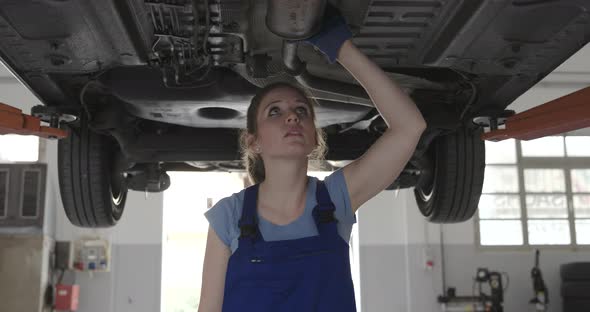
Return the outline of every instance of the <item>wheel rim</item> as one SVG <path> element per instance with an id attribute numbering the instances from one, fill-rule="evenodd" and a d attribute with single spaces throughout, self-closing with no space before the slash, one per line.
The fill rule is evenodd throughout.
<path id="1" fill-rule="evenodd" d="M 424 216 L 429 216 L 432 214 L 433 206 L 430 204 L 434 195 L 436 190 L 435 175 L 435 157 L 434 153 L 431 148 L 425 156 L 422 161 L 422 166 L 420 178 L 415 188 L 415 192 L 418 197 L 422 203 L 418 205 L 419 208 Z"/>
<path id="2" fill-rule="evenodd" d="M 432 166 L 429 167 L 422 170 L 421 177 L 416 188 L 417 192 L 420 197 L 424 202 L 428 202 L 431 198 L 433 196 L 435 187 L 433 170 Z"/>
<path id="3" fill-rule="evenodd" d="M 417 189 L 418 191 L 418 193 L 422 201 L 427 202 L 430 200 L 433 194 L 434 186 L 434 184 L 432 183 L 425 188 L 421 187 Z"/>
<path id="4" fill-rule="evenodd" d="M 120 156 L 118 151 L 114 153 L 115 155 L 111 160 L 110 187 L 110 191 L 112 207 L 112 215 L 115 220 L 118 220 L 122 214 L 122 210 L 126 198 L 127 190 L 125 173 L 123 171 L 122 164 L 119 158 Z"/>
<path id="5" fill-rule="evenodd" d="M 111 175 L 111 196 L 112 202 L 116 207 L 120 206 L 124 198 L 124 194 L 126 191 L 125 187 L 123 185 L 124 178 L 122 174 L 122 173 L 113 172 Z"/>

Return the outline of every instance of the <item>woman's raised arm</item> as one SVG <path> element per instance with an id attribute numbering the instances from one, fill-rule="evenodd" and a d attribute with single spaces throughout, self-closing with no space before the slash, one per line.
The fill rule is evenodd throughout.
<path id="1" fill-rule="evenodd" d="M 337 58 L 340 64 L 348 70 L 365 89 L 379 112 L 389 127 L 376 142 L 358 159 L 346 166 L 343 171 L 351 199 L 351 205 L 354 213 L 364 203 L 391 184 L 399 175 L 413 154 L 422 133 L 426 127 L 426 123 L 412 99 L 378 66 L 359 50 L 350 40 L 346 40 L 340 49 Z"/>

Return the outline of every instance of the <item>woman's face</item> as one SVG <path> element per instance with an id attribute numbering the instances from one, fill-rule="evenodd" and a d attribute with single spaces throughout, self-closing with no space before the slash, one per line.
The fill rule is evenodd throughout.
<path id="1" fill-rule="evenodd" d="M 316 130 L 311 110 L 307 98 L 294 89 L 289 87 L 279 87 L 272 90 L 263 97 L 257 111 L 257 136 L 252 147 L 256 152 L 256 147 L 260 146 L 260 153 L 268 157 L 283 157 L 287 158 L 296 157 L 305 157 L 313 151 L 316 145 Z"/>

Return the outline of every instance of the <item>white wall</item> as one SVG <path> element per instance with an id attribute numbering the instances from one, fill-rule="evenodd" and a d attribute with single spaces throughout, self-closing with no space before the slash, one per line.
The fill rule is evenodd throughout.
<path id="1" fill-rule="evenodd" d="M 359 227 L 362 310 L 363 311 L 437 311 L 437 305 L 435 300 L 436 296 L 442 292 L 441 269 L 438 242 L 438 225 L 427 223 L 418 210 L 411 189 L 397 191 L 384 191 L 361 207 L 358 213 Z M 431 259 L 436 263 L 431 271 L 426 269 L 426 258 Z"/>

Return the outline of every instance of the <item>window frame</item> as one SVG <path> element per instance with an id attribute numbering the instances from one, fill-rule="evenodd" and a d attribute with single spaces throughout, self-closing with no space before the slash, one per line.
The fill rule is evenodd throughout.
<path id="1" fill-rule="evenodd" d="M 10 188 L 10 170 L 7 168 L 0 168 L 0 172 L 2 172 L 6 173 L 5 182 L 4 180 L 5 190 L 5 195 L 4 200 L 0 203 L 0 207 L 2 207 L 0 216 L 0 220 L 4 220 L 7 219 L 8 215 L 9 200 Z"/>
<path id="2" fill-rule="evenodd" d="M 19 198 L 19 218 L 24 220 L 29 219 L 34 220 L 39 218 L 40 209 L 41 203 L 41 198 L 40 193 L 41 195 L 42 179 L 42 173 L 41 169 L 37 168 L 31 168 L 29 169 L 24 169 L 21 173 L 21 192 Z M 24 212 L 25 196 L 25 178 L 27 173 L 32 172 L 37 173 L 37 177 L 36 182 L 37 188 L 35 191 L 36 194 L 35 213 L 33 216 L 25 216 Z"/>
<path id="3" fill-rule="evenodd" d="M 527 251 L 539 248 L 559 250 L 590 250 L 590 244 L 585 244 L 581 245 L 577 244 L 576 225 L 576 220 L 590 220 L 590 218 L 575 218 L 573 199 L 573 195 L 590 195 L 590 193 L 572 191 L 571 170 L 580 169 L 590 170 L 590 156 L 568 156 L 567 151 L 567 135 L 561 135 L 563 142 L 564 156 L 522 156 L 522 140 L 514 140 L 515 144 L 516 159 L 515 163 L 486 164 L 486 167 L 491 166 L 497 167 L 506 166 L 516 166 L 518 179 L 518 193 L 512 193 L 501 192 L 495 193 L 482 193 L 482 195 L 486 194 L 497 195 L 518 195 L 520 203 L 520 218 L 506 219 L 480 219 L 479 214 L 479 207 L 477 212 L 474 217 L 474 226 L 476 245 L 478 249 L 487 250 L 506 250 L 515 251 L 520 250 Z M 565 192 L 541 192 L 543 194 L 556 194 L 565 195 L 566 199 L 567 218 L 560 219 L 556 218 L 539 218 L 529 219 L 526 204 L 526 196 L 537 194 L 538 192 L 526 192 L 525 187 L 524 172 L 528 169 L 559 169 L 564 171 L 565 187 Z M 521 224 L 522 237 L 523 245 L 481 245 L 480 220 L 519 220 Z M 570 244 L 530 244 L 530 240 L 528 230 L 528 221 L 533 220 L 567 220 L 569 228 L 570 240 Z"/>

